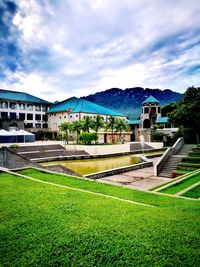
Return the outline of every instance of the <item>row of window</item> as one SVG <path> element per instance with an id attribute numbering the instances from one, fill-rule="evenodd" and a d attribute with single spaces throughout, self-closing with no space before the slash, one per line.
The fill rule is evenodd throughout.
<path id="1" fill-rule="evenodd" d="M 1 102 L 0 107 L 4 109 L 9 109 L 7 108 L 13 109 L 17 109 L 17 103 L 15 102 Z M 28 110 L 33 110 L 34 106 L 35 105 L 30 104 L 20 103 L 18 105 L 18 109 L 23 110 L 27 109 Z M 46 106 L 36 105 L 35 106 L 35 110 L 37 111 L 41 111 L 45 112 L 47 111 L 47 107 Z"/>
<path id="2" fill-rule="evenodd" d="M 142 110 L 143 115 L 144 114 L 151 113 L 149 112 L 153 113 L 157 113 L 156 107 L 150 107 L 152 108 L 146 107 L 145 106 Z M 158 113 L 160 113 L 160 107 L 158 107 Z"/>
<path id="3" fill-rule="evenodd" d="M 36 123 L 35 126 L 35 128 L 48 128 L 48 124 L 44 124 Z M 33 123 L 27 123 L 26 125 L 25 123 L 25 128 L 34 128 Z"/>
<path id="4" fill-rule="evenodd" d="M 17 114 L 13 112 L 10 112 L 10 115 L 8 115 L 8 112 L 1 112 L 1 118 L 4 119 L 8 119 L 8 118 L 12 119 L 16 119 L 25 120 L 26 118 L 25 113 L 19 113 L 18 117 L 17 118 Z M 46 115 L 35 114 L 35 120 L 40 121 L 42 119 L 43 121 L 47 121 L 48 120 L 48 116 Z M 33 120 L 33 114 L 29 113 L 27 113 L 27 120 Z"/>

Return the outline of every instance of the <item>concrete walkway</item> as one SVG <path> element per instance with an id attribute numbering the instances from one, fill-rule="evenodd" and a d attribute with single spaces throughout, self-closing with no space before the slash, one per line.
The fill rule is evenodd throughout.
<path id="1" fill-rule="evenodd" d="M 118 185 L 134 189 L 145 190 L 149 190 L 149 189 L 167 182 L 172 180 L 170 178 L 162 177 L 158 177 L 154 176 L 154 166 L 150 167 L 149 167 L 120 174 L 111 176 L 108 176 L 97 180 L 98 182 L 110 184 Z M 157 163 L 160 158 L 161 157 L 157 157 L 152 159 L 154 165 Z"/>

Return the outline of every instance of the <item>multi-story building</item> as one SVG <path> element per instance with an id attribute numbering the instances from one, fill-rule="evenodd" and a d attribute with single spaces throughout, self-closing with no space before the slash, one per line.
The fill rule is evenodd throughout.
<path id="1" fill-rule="evenodd" d="M 120 118 L 126 120 L 126 116 L 121 114 L 117 112 L 104 107 L 83 99 L 75 98 L 77 97 L 73 97 L 53 105 L 49 108 L 49 112 L 48 113 L 49 117 L 48 119 L 49 127 L 54 133 L 58 133 L 59 131 L 59 125 L 64 122 L 67 121 L 67 122 L 71 122 L 84 119 L 85 116 L 88 116 L 93 119 L 98 115 L 102 115 L 101 116 L 106 123 L 107 121 L 110 116 L 114 116 L 116 118 Z M 111 136 L 109 132 L 105 133 L 105 129 L 100 129 L 98 133 L 100 142 L 110 142 L 111 140 Z M 126 141 L 130 141 L 130 133 L 124 133 L 124 138 Z M 119 135 L 116 135 L 115 138 L 119 138 Z"/>
<path id="2" fill-rule="evenodd" d="M 48 117 L 47 112 L 51 103 L 42 99 L 36 97 L 26 93 L 7 90 L 0 89 L 0 128 L 7 130 L 14 129 L 12 128 L 19 129 L 28 129 L 34 131 L 40 129 L 48 129 Z"/>

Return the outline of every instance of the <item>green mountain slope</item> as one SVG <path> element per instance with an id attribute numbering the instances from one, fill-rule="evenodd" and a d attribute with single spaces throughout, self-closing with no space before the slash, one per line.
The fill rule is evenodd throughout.
<path id="1" fill-rule="evenodd" d="M 82 98 L 114 110 L 126 115 L 131 119 L 135 119 L 140 115 L 142 102 L 149 96 L 152 95 L 160 101 L 160 105 L 162 106 L 171 102 L 175 102 L 181 98 L 182 94 L 173 91 L 168 89 L 163 90 L 157 89 L 152 89 L 146 88 L 146 89 L 139 87 L 133 88 L 128 88 L 124 90 L 117 88 L 113 88 L 100 92 L 83 97 Z"/>

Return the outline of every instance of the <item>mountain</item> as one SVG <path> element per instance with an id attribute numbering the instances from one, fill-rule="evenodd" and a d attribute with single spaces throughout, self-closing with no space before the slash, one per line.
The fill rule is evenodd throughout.
<path id="1" fill-rule="evenodd" d="M 131 119 L 136 119 L 140 116 L 142 103 L 147 97 L 151 95 L 155 97 L 156 99 L 160 101 L 160 105 L 162 106 L 172 102 L 175 102 L 181 98 L 182 94 L 173 91 L 169 89 L 162 90 L 158 89 L 152 89 L 146 88 L 146 89 L 139 87 L 132 88 L 128 88 L 124 90 L 117 88 L 113 88 L 100 92 L 86 96 L 82 97 L 82 98 L 95 103 L 101 105 L 119 112 L 127 116 Z"/>

